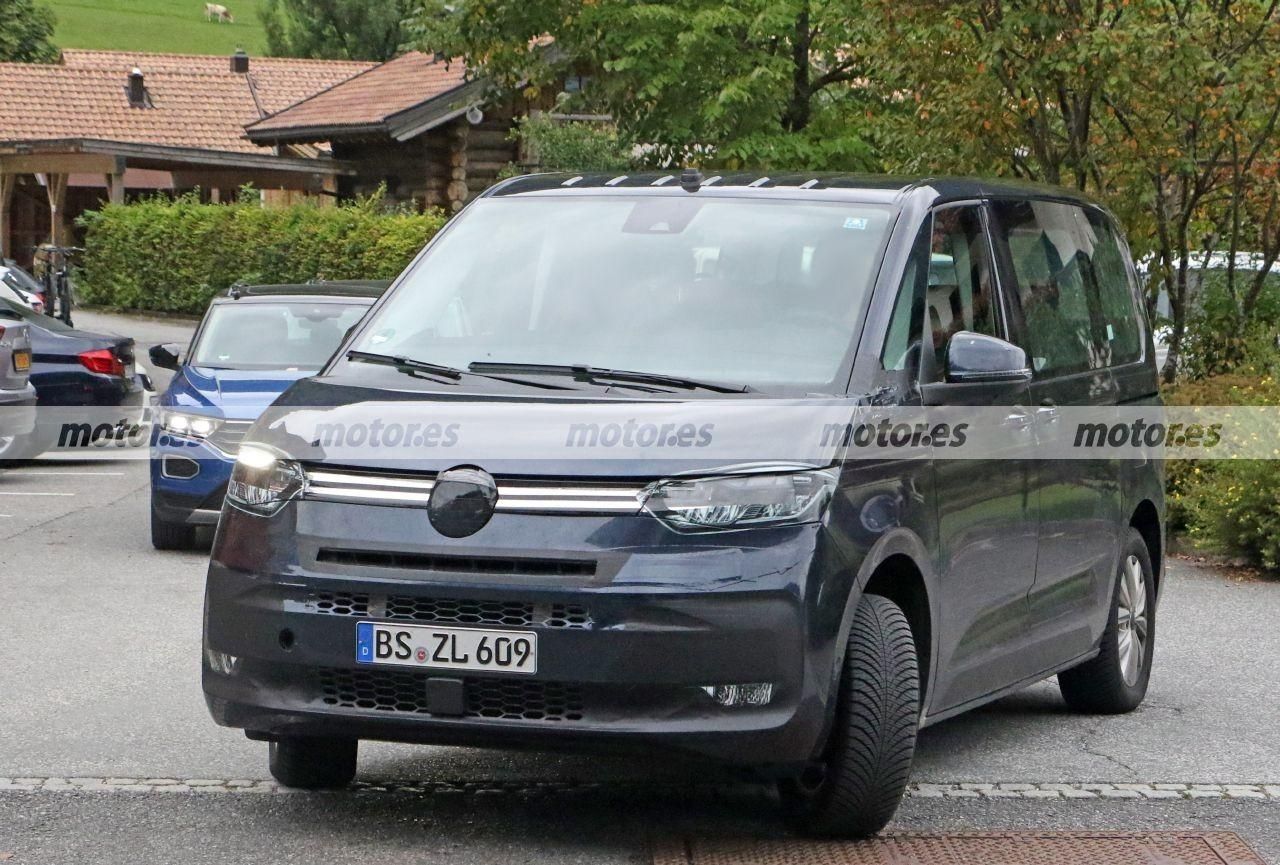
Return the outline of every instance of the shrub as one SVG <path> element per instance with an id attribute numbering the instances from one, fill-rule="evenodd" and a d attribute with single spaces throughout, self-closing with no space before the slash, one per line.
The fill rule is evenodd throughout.
<path id="1" fill-rule="evenodd" d="M 1187 537 L 1195 543 L 1219 552 L 1242 556 L 1250 562 L 1273 570 L 1280 569 L 1280 460 L 1226 460 L 1217 462 L 1208 472 L 1193 467 L 1193 481 L 1183 494 L 1182 504 L 1187 516 Z"/>
<path id="2" fill-rule="evenodd" d="M 1167 464 L 1167 501 L 1169 526 L 1200 547 L 1243 557 L 1252 563 L 1280 570 L 1280 460 L 1170 460 Z M 1280 378 L 1266 370 L 1275 364 L 1259 355 L 1259 368 L 1185 382 L 1164 392 L 1165 404 L 1184 406 L 1280 406 Z"/>
<path id="3" fill-rule="evenodd" d="M 210 299 L 237 282 L 270 284 L 303 282 L 317 278 L 393 279 L 443 224 L 443 213 L 385 209 L 377 195 L 332 208 L 303 203 L 281 208 L 261 207 L 255 193 L 230 204 L 202 204 L 194 194 L 171 199 L 159 197 L 123 205 L 109 205 L 80 218 L 86 231 L 84 260 L 77 279 L 77 292 L 83 302 L 118 309 L 202 313 Z"/>
<path id="4" fill-rule="evenodd" d="M 509 138 L 521 141 L 525 149 L 535 161 L 537 171 L 553 171 L 602 172 L 627 170 L 633 162 L 630 149 L 619 137 L 615 126 L 607 122 L 579 121 L 564 121 L 542 114 L 519 119 Z M 510 163 L 501 173 L 502 178 L 523 173 L 524 168 Z"/>

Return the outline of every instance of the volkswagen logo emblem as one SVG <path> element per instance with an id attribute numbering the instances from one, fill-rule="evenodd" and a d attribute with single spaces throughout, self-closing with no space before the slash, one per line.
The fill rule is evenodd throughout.
<path id="1" fill-rule="evenodd" d="M 438 476 L 433 487 L 428 504 L 428 515 L 430 523 L 442 535 L 453 538 L 469 536 L 483 528 L 493 515 L 498 497 L 497 485 L 492 476 L 477 467 L 464 466 L 449 469 Z"/>

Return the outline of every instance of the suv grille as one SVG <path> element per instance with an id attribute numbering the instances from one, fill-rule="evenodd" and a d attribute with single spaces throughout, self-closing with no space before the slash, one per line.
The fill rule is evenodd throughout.
<path id="1" fill-rule="evenodd" d="M 212 434 L 208 437 L 207 442 L 212 445 L 220 451 L 233 457 L 238 453 L 239 447 L 254 421 L 240 420 L 224 420 Z"/>
<path id="2" fill-rule="evenodd" d="M 563 629 L 592 629 L 594 622 L 588 610 L 580 605 L 566 604 L 534 604 L 522 602 L 461 599 L 418 598 L 407 596 L 372 596 L 367 594 L 339 592 L 323 592 L 315 595 L 307 606 L 311 612 L 328 615 L 395 619 L 444 624 L 558 628 Z"/>
<path id="3" fill-rule="evenodd" d="M 506 680 L 465 678 L 465 716 L 489 719 L 555 722 L 582 720 L 585 711 L 581 686 L 576 684 L 527 680 Z M 430 714 L 427 702 L 426 674 L 405 671 L 325 669 L 318 673 L 321 701 L 326 705 L 346 708 L 419 714 Z"/>

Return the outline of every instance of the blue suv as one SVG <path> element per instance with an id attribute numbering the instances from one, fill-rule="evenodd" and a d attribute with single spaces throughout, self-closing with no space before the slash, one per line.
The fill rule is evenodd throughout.
<path id="1" fill-rule="evenodd" d="M 184 357 L 180 344 L 153 345 L 148 355 L 155 366 L 176 372 L 158 402 L 151 442 L 151 540 L 157 550 L 191 549 L 199 525 L 216 525 L 240 441 L 261 412 L 295 381 L 318 371 L 389 283 L 377 281 L 320 281 L 299 285 L 233 286 L 225 297 L 214 299 L 203 318 Z"/>

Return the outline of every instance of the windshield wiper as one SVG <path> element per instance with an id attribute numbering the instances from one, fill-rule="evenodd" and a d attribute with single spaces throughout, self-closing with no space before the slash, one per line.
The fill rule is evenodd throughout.
<path id="1" fill-rule="evenodd" d="M 394 356 L 358 350 L 351 350 L 346 353 L 347 359 L 395 366 L 398 369 L 409 374 L 424 373 L 459 381 L 463 375 L 469 373 L 483 378 L 547 390 L 573 390 L 564 386 L 499 375 L 492 375 L 474 371 L 461 369 L 414 359 L 403 356 Z"/>
<path id="2" fill-rule="evenodd" d="M 609 380 L 626 383 L 661 385 L 685 389 L 700 389 L 723 393 L 737 393 L 752 392 L 748 385 L 731 385 L 657 373 L 613 369 L 577 364 L 552 364 L 489 362 L 478 361 L 468 364 L 469 371 L 480 373 L 516 373 L 558 375 L 573 375 L 576 380 L 590 382 Z"/>
<path id="3" fill-rule="evenodd" d="M 350 360 L 389 365 L 403 371 L 428 373 L 455 380 L 461 379 L 464 371 L 453 367 L 428 362 L 402 356 L 396 356 L 358 350 L 349 350 L 345 356 Z"/>

